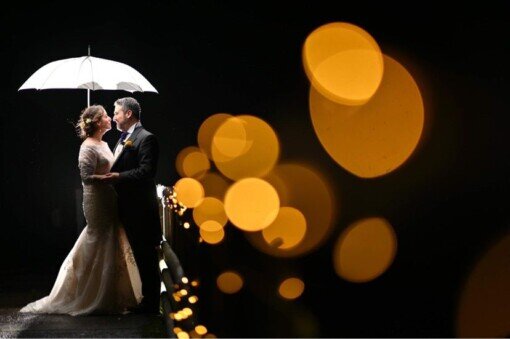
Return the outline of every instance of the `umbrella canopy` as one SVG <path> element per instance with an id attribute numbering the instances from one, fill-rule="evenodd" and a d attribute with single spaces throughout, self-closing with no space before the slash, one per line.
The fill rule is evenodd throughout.
<path id="1" fill-rule="evenodd" d="M 130 92 L 140 91 L 141 92 L 153 92 L 158 93 L 156 89 L 150 84 L 148 80 L 132 67 L 122 63 L 110 60 L 88 56 L 72 58 L 55 61 L 47 64 L 36 71 L 18 90 L 31 89 L 84 89 L 88 89 L 88 105 L 90 105 L 90 90 L 124 90 Z"/>

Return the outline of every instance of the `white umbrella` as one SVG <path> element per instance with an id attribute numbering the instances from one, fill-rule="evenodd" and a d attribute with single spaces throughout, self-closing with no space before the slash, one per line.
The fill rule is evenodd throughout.
<path id="1" fill-rule="evenodd" d="M 31 89 L 66 89 L 70 88 L 75 89 L 87 89 L 87 105 L 90 106 L 90 90 L 124 90 L 130 92 L 140 91 L 141 92 L 153 92 L 158 93 L 156 89 L 152 86 L 146 78 L 133 68 L 125 64 L 114 61 L 90 56 L 90 46 L 89 49 L 89 55 L 81 57 L 58 60 L 47 64 L 36 71 L 18 90 Z"/>

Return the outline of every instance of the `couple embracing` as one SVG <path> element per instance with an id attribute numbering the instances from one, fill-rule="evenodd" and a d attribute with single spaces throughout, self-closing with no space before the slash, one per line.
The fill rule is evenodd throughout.
<path id="1" fill-rule="evenodd" d="M 116 100 L 113 119 L 122 133 L 119 141 L 112 152 L 106 142 L 102 141 L 103 135 L 111 129 L 111 119 L 102 105 L 89 106 L 82 113 L 76 129 L 83 140 L 79 151 L 78 164 L 83 186 L 83 209 L 87 224 L 62 265 L 54 285 L 49 295 L 22 308 L 19 312 L 82 315 L 93 313 L 125 313 L 131 310 L 157 314 L 159 307 L 159 285 L 158 260 L 156 248 L 161 238 L 159 211 L 154 179 L 159 153 L 158 141 L 155 136 L 143 128 L 140 121 L 141 107 L 134 98 L 129 97 Z"/>

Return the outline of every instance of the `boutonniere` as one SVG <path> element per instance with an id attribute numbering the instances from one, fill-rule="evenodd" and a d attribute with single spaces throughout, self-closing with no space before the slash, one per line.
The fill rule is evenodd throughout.
<path id="1" fill-rule="evenodd" d="M 133 146 L 133 142 L 130 140 L 126 140 L 124 143 L 124 148 L 129 148 Z"/>

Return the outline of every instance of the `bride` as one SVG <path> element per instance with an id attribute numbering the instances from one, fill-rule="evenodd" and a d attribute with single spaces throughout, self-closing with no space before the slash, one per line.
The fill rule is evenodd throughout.
<path id="1" fill-rule="evenodd" d="M 100 179 L 109 172 L 114 160 L 114 157 L 106 142 L 102 141 L 102 137 L 111 127 L 111 120 L 102 105 L 94 105 L 83 110 L 76 128 L 80 136 L 84 140 L 80 148 L 78 161 L 83 187 L 83 208 L 87 224 L 70 252 L 62 264 L 54 285 L 49 295 L 22 308 L 19 312 L 40 313 L 54 313 L 76 315 L 95 313 L 123 313 L 139 304 L 142 298 L 140 275 L 130 246 L 118 216 L 116 193 L 111 185 L 101 183 Z"/>

